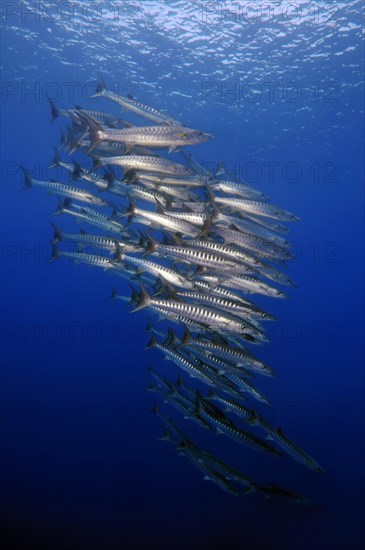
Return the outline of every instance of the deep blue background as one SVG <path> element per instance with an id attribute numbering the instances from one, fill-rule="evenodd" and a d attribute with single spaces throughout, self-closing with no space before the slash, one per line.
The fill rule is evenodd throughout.
<path id="1" fill-rule="evenodd" d="M 268 35 L 273 31 L 273 42 L 260 39 L 262 27 L 213 26 L 195 42 L 184 41 L 182 29 L 166 16 L 166 30 L 145 26 L 138 20 L 121 26 L 120 32 L 104 20 L 63 26 L 44 21 L 32 22 L 14 15 L 5 21 L 2 110 L 0 452 L 0 535 L 8 547 L 26 543 L 49 548 L 241 548 L 362 548 L 364 543 L 363 516 L 364 509 L 363 248 L 363 158 L 361 60 L 357 33 L 340 34 L 339 13 L 331 26 L 311 29 L 308 21 L 279 38 L 277 25 L 265 24 Z M 155 397 L 146 391 L 148 363 L 174 378 L 177 369 L 154 351 L 144 352 L 146 313 L 129 315 L 122 304 L 108 301 L 112 287 L 127 292 L 127 283 L 97 270 L 63 261 L 48 264 L 51 229 L 48 224 L 58 201 L 37 188 L 21 194 L 20 163 L 44 178 L 64 120 L 49 125 L 49 110 L 44 91 L 51 93 L 50 81 L 61 90 L 60 106 L 67 107 L 77 102 L 91 109 L 95 104 L 79 91 L 84 83 L 92 81 L 100 70 L 110 84 L 137 92 L 137 97 L 215 135 L 215 140 L 193 149 L 200 162 L 226 161 L 228 170 L 238 165 L 249 179 L 248 161 L 263 170 L 257 184 L 275 203 L 295 212 L 303 221 L 292 228 L 291 239 L 299 257 L 287 269 L 299 288 L 288 290 L 288 301 L 256 300 L 280 319 L 269 328 L 272 343 L 257 353 L 277 371 L 275 379 L 263 379 L 260 386 L 274 405 L 265 414 L 322 464 L 327 475 L 318 476 L 287 459 L 281 461 L 261 456 L 228 440 L 207 434 L 177 418 L 196 441 L 262 483 L 273 482 L 311 497 L 315 506 L 306 509 L 252 495 L 236 499 L 221 492 L 169 446 L 156 440 L 162 431 L 155 417 L 148 412 Z M 264 92 L 258 102 L 221 100 L 220 89 L 254 83 Z M 288 82 L 295 82 L 304 93 L 293 103 L 279 95 L 271 102 L 267 92 L 266 82 L 279 82 L 279 93 Z M 301 170 L 301 178 L 291 183 L 282 168 L 290 162 Z M 255 36 L 255 54 L 236 58 L 235 42 L 239 51 Z M 73 102 L 68 102 L 66 82 L 80 82 Z M 215 92 L 204 101 L 201 86 L 213 81 Z M 343 18 L 359 24 L 355 2 Z M 54 221 L 69 230 L 78 226 L 64 216 Z M 313 51 L 324 55 L 310 57 L 310 44 L 315 38 L 323 40 Z M 267 162 L 278 162 L 273 179 L 269 182 Z M 25 86 L 38 86 L 36 94 L 21 96 Z M 95 105 L 118 113 L 117 107 L 107 101 Z M 328 102 L 327 91 L 336 84 L 335 102 Z M 147 55 L 142 52 L 146 44 L 152 49 Z M 174 8 L 183 19 L 184 8 Z M 319 84 L 319 98 L 312 93 Z M 188 9 L 185 31 L 189 31 Z"/>

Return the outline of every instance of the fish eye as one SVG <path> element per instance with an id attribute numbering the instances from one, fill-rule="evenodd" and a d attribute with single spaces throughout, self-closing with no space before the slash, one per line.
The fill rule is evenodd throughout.
<path id="1" fill-rule="evenodd" d="M 276 293 L 277 295 L 281 295 L 283 293 L 279 290 L 277 290 Z"/>

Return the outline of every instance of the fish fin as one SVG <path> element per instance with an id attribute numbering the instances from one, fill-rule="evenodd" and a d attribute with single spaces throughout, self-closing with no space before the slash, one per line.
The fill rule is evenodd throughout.
<path id="1" fill-rule="evenodd" d="M 135 146 L 137 144 L 133 143 L 127 143 L 129 144 L 125 144 L 125 154 L 126 154 L 130 153 Z"/>
<path id="2" fill-rule="evenodd" d="M 130 128 L 135 127 L 135 125 L 123 119 L 119 119 L 123 124 L 125 128 Z"/>
<path id="3" fill-rule="evenodd" d="M 168 153 L 175 152 L 173 151 L 178 152 L 181 150 L 180 147 L 181 146 L 170 146 L 168 149 Z"/>
<path id="4" fill-rule="evenodd" d="M 97 155 L 91 155 L 93 160 L 93 166 L 92 170 L 95 171 L 102 167 L 103 165 L 103 164 L 100 157 Z"/>
<path id="5" fill-rule="evenodd" d="M 155 197 L 156 207 L 157 213 L 164 215 L 165 214 L 165 210 L 164 206 L 159 199 Z"/>
<path id="6" fill-rule="evenodd" d="M 219 163 L 217 170 L 214 175 L 216 176 L 225 174 L 226 172 L 225 167 L 223 161 Z"/>
<path id="7" fill-rule="evenodd" d="M 260 423 L 260 418 L 256 410 L 254 409 L 253 408 L 251 419 L 246 423 L 253 425 L 259 425 Z"/>
<path id="8" fill-rule="evenodd" d="M 210 213 L 206 212 L 206 218 L 204 222 L 203 226 L 200 232 L 197 236 L 196 238 L 200 238 L 200 237 L 204 236 L 210 232 L 212 224 L 212 217 L 208 214 Z"/>

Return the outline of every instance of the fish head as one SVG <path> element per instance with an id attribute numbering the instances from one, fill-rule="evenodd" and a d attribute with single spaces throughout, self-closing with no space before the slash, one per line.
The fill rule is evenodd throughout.
<path id="1" fill-rule="evenodd" d="M 190 129 L 186 129 L 182 135 L 181 137 L 185 140 L 187 144 L 196 144 L 205 142 L 213 138 L 213 135 L 210 134 L 199 130 Z"/>

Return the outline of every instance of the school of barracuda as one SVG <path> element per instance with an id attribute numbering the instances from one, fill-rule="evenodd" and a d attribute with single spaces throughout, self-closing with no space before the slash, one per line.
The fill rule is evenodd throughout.
<path id="1" fill-rule="evenodd" d="M 294 285 L 285 272 L 285 261 L 291 258 L 285 222 L 299 221 L 295 214 L 271 204 L 265 195 L 244 183 L 227 180 L 219 169 L 217 174 L 210 173 L 182 147 L 202 143 L 214 137 L 199 130 L 186 127 L 171 117 L 128 96 L 123 97 L 108 90 L 100 76 L 95 96 L 102 97 L 153 123 L 147 126 L 134 125 L 110 113 L 86 110 L 79 106 L 69 109 L 60 109 L 51 102 L 52 122 L 61 115 L 72 122 L 61 134 L 61 149 L 91 155 L 94 169 L 86 169 L 73 159 L 69 162 L 62 160 L 59 150 L 55 149 L 51 165 L 69 172 L 69 183 L 35 180 L 24 167 L 25 189 L 39 186 L 60 197 L 56 214 L 67 214 L 91 229 L 73 234 L 65 232 L 53 223 L 52 260 L 64 256 L 75 262 L 101 267 L 129 281 L 132 287 L 131 296 L 121 295 L 114 289 L 111 297 L 132 306 L 132 313 L 145 308 L 171 324 L 166 332 L 157 329 L 154 316 L 145 329 L 152 335 L 147 347 L 159 350 L 184 373 L 185 380 L 179 375 L 175 382 L 149 368 L 150 390 L 160 396 L 163 402 L 189 420 L 212 433 L 223 434 L 255 452 L 265 453 L 285 462 L 284 455 L 316 472 L 323 472 L 319 464 L 279 429 L 274 427 L 255 409 L 259 404 L 268 405 L 268 400 L 256 386 L 256 376 L 273 376 L 273 370 L 253 354 L 252 347 L 268 342 L 263 323 L 275 319 L 253 303 L 252 298 L 255 294 L 284 299 L 284 293 L 277 285 Z M 310 504 L 310 499 L 272 484 L 266 485 L 256 481 L 200 448 L 169 416 L 165 416 L 155 404 L 152 409 L 163 424 L 162 440 L 170 441 L 206 478 L 231 495 L 261 493 L 267 498 L 276 497 L 300 504 Z M 169 159 L 168 153 L 179 152 L 184 160 L 181 164 Z M 117 177 L 115 166 L 123 169 L 123 177 Z M 102 230 L 101 234 L 91 232 L 92 227 Z"/>

